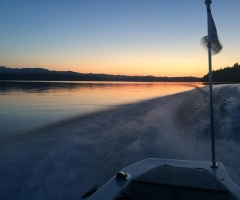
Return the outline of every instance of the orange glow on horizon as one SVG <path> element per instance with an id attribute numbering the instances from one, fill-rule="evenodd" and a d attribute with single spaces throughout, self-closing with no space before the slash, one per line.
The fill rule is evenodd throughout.
<path id="1" fill-rule="evenodd" d="M 38 67 L 58 71 L 72 71 L 80 73 L 107 74 L 117 75 L 138 76 L 147 76 L 149 75 L 157 77 L 186 77 L 191 76 L 201 78 L 208 73 L 208 65 L 207 58 L 204 51 L 200 56 L 193 56 L 188 57 L 183 54 L 181 56 L 170 58 L 169 56 L 167 57 L 161 56 L 160 59 L 155 55 L 150 56 L 150 55 L 144 57 L 138 56 L 123 56 L 122 61 L 119 57 L 105 58 L 94 58 L 80 59 L 76 56 L 73 56 L 72 59 L 63 56 L 60 60 L 56 58 L 52 58 L 39 60 L 32 60 L 28 59 L 28 63 L 24 60 L 16 62 L 18 63 L 17 67 L 14 63 L 5 64 L 6 67 L 19 68 L 31 67 L 32 68 Z M 230 58 L 224 59 L 221 57 L 213 56 L 213 70 L 215 70 L 229 66 L 233 65 Z"/>

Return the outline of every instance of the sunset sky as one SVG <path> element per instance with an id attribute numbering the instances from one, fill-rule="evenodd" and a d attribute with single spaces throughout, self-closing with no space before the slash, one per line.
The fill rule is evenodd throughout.
<path id="1" fill-rule="evenodd" d="M 46 68 L 50 70 L 73 71 L 85 73 L 100 73 L 134 75 L 175 76 L 194 76 L 201 77 L 208 72 L 208 62 L 207 51 L 201 46 L 200 41 L 203 36 L 207 35 L 207 15 L 204 0 L 18 0 L 0 0 L 0 65 L 13 68 L 34 67 Z M 213 69 L 218 69 L 230 66 L 240 61 L 240 0 L 213 0 L 211 6 L 220 41 L 223 45 L 223 51 L 213 57 Z"/>

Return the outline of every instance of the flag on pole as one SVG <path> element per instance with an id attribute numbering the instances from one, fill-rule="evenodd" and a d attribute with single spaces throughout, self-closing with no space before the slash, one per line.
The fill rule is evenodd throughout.
<path id="1" fill-rule="evenodd" d="M 220 53 L 221 49 L 222 49 L 222 45 L 220 43 L 218 38 L 217 31 L 213 18 L 211 13 L 210 12 L 210 16 L 211 20 L 210 18 L 211 28 L 211 37 L 212 53 L 213 55 L 219 53 Z M 208 40 L 208 36 L 206 36 L 202 38 L 202 42 L 207 49 Z"/>

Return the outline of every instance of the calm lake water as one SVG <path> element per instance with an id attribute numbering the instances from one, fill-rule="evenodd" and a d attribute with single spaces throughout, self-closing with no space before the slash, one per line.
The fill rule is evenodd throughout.
<path id="1" fill-rule="evenodd" d="M 203 87 L 202 83 L 177 83 L 155 82 L 151 83 L 137 82 L 59 82 L 8 82 L 0 81 L 0 139 L 19 134 L 66 118 L 82 115 L 113 107 L 118 105 L 135 102 L 185 91 L 193 89 L 196 87 Z"/>

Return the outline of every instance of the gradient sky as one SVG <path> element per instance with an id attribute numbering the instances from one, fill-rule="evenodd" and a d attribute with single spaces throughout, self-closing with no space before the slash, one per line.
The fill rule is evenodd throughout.
<path id="1" fill-rule="evenodd" d="M 135 75 L 174 76 L 194 76 L 201 77 L 208 72 L 208 62 L 207 51 L 200 45 L 200 39 L 207 34 L 207 15 L 204 0 L 0 0 L 0 65 L 13 68 L 34 67 L 46 68 L 51 70 L 72 71 L 87 73 L 101 73 Z M 224 45 L 221 53 L 213 56 L 213 69 L 218 69 L 230 66 L 240 61 L 240 0 L 213 0 L 211 6 L 220 41 Z"/>

